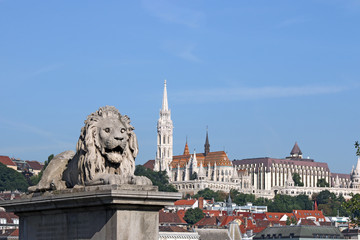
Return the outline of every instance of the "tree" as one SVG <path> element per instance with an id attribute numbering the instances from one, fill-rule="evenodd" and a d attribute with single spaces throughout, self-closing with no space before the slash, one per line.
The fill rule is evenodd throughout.
<path id="1" fill-rule="evenodd" d="M 48 156 L 48 160 L 44 162 L 44 166 L 43 168 L 38 175 L 34 175 L 30 177 L 30 182 L 29 184 L 33 186 L 33 185 L 37 185 L 38 183 L 41 179 L 44 171 L 50 162 L 54 157 L 54 154 L 52 154 Z"/>
<path id="2" fill-rule="evenodd" d="M 195 172 L 191 174 L 190 179 L 190 180 L 194 180 L 197 179 L 197 173 Z"/>
<path id="3" fill-rule="evenodd" d="M 304 186 L 303 181 L 302 183 L 301 178 L 299 174 L 297 173 L 293 173 L 293 176 L 292 176 L 295 186 L 300 186 L 300 187 Z"/>
<path id="4" fill-rule="evenodd" d="M 143 176 L 147 177 L 152 181 L 153 185 L 158 186 L 159 191 L 168 192 L 177 192 L 176 188 L 171 184 L 169 182 L 168 177 L 165 171 L 161 171 L 157 172 L 147 168 L 141 165 L 137 165 L 135 169 L 135 173 L 133 173 L 137 176 Z"/>
<path id="5" fill-rule="evenodd" d="M 10 190 L 11 191 L 18 190 L 22 192 L 26 192 L 28 187 L 29 187 L 28 183 L 23 175 L 15 170 L 7 167 L 4 164 L 0 163 L 0 191 Z"/>
<path id="6" fill-rule="evenodd" d="M 332 193 L 327 190 L 323 190 L 325 191 L 322 191 L 318 194 L 314 194 L 313 196 L 313 200 L 317 201 L 318 205 L 318 209 L 323 211 L 324 215 L 331 216 L 335 216 L 339 213 L 342 216 L 348 216 L 349 214 L 346 209 L 344 205 L 345 200 L 343 196 L 341 195 L 337 196 L 333 193 Z"/>
<path id="7" fill-rule="evenodd" d="M 201 209 L 200 208 L 196 208 L 194 209 L 188 209 L 185 214 L 184 219 L 188 224 L 192 225 L 196 223 L 202 219 L 205 215 Z"/>
<path id="8" fill-rule="evenodd" d="M 204 199 L 209 200 L 214 199 L 216 201 L 222 201 L 222 200 L 219 195 L 218 192 L 216 192 L 208 188 L 205 188 L 205 189 L 198 191 L 199 192 L 192 197 L 196 198 L 203 197 Z"/>
<path id="9" fill-rule="evenodd" d="M 342 206 L 344 207 L 349 214 L 352 222 L 353 223 L 359 226 L 360 224 L 360 194 L 354 194 L 356 195 L 351 194 L 352 198 L 350 200 L 343 202 Z"/>
<path id="10" fill-rule="evenodd" d="M 317 186 L 318 187 L 329 187 L 329 183 L 327 182 L 326 181 L 326 180 L 322 178 L 323 179 L 318 179 Z"/>

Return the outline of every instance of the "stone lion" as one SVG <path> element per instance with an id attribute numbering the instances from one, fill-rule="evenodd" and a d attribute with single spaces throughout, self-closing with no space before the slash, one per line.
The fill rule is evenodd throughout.
<path id="1" fill-rule="evenodd" d="M 129 117 L 125 115 L 122 116 L 116 108 L 111 106 L 105 106 L 88 116 L 84 126 L 81 130 L 81 134 L 78 141 L 75 154 L 73 151 L 67 151 L 59 154 L 52 159 L 44 172 L 39 184 L 28 188 L 29 192 L 34 192 L 50 190 L 60 190 L 70 188 L 93 185 L 112 184 L 124 184 L 153 185 L 148 178 L 134 175 L 135 167 L 135 158 L 138 153 L 138 145 L 135 133 L 133 132 L 134 128 L 130 123 Z"/>

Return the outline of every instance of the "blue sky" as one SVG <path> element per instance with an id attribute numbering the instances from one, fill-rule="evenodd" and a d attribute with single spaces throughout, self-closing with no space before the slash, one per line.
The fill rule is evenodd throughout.
<path id="1" fill-rule="evenodd" d="M 156 124 L 161 106 L 164 78 L 168 83 L 168 96 L 174 124 L 174 154 L 182 153 L 187 135 L 190 149 L 203 152 L 206 128 L 208 125 L 211 151 L 225 150 L 231 159 L 258 157 L 286 157 L 297 140 L 305 157 L 328 163 L 332 172 L 349 173 L 356 160 L 354 142 L 360 140 L 359 107 L 360 75 L 360 3 L 356 1 L 331 0 L 305 1 L 153 1 L 40 1 L 0 0 L 0 86 L 1 92 L 0 111 L 0 154 L 27 160 L 45 161 L 48 155 L 75 148 L 83 122 L 90 113 L 105 105 L 113 105 L 132 119 L 140 146 L 140 153 L 136 160 L 139 165 L 154 157 L 156 150 Z"/>

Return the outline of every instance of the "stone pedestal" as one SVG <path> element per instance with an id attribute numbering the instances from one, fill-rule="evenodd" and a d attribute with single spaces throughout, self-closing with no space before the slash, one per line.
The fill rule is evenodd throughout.
<path id="1" fill-rule="evenodd" d="M 37 196 L 27 196 L 20 200 L 7 201 L 1 204 L 9 212 L 13 212 L 20 217 L 20 240 L 68 240 L 72 239 L 121 240 L 134 240 L 149 239 L 153 240 L 158 239 L 158 226 L 159 218 L 158 211 L 166 205 L 172 205 L 172 203 L 181 197 L 180 193 L 157 192 L 155 187 L 151 186 L 101 186 L 97 187 L 84 187 L 84 188 L 50 192 Z"/>

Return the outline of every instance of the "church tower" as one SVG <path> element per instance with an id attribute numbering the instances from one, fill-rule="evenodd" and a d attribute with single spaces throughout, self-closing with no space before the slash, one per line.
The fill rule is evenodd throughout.
<path id="1" fill-rule="evenodd" d="M 157 124 L 157 150 L 154 169 L 156 171 L 166 171 L 171 180 L 171 169 L 170 164 L 172 160 L 173 154 L 173 124 L 171 118 L 171 112 L 168 107 L 167 90 L 166 79 L 164 83 L 164 88 L 162 104 L 162 108 L 160 111 L 160 117 Z"/>

